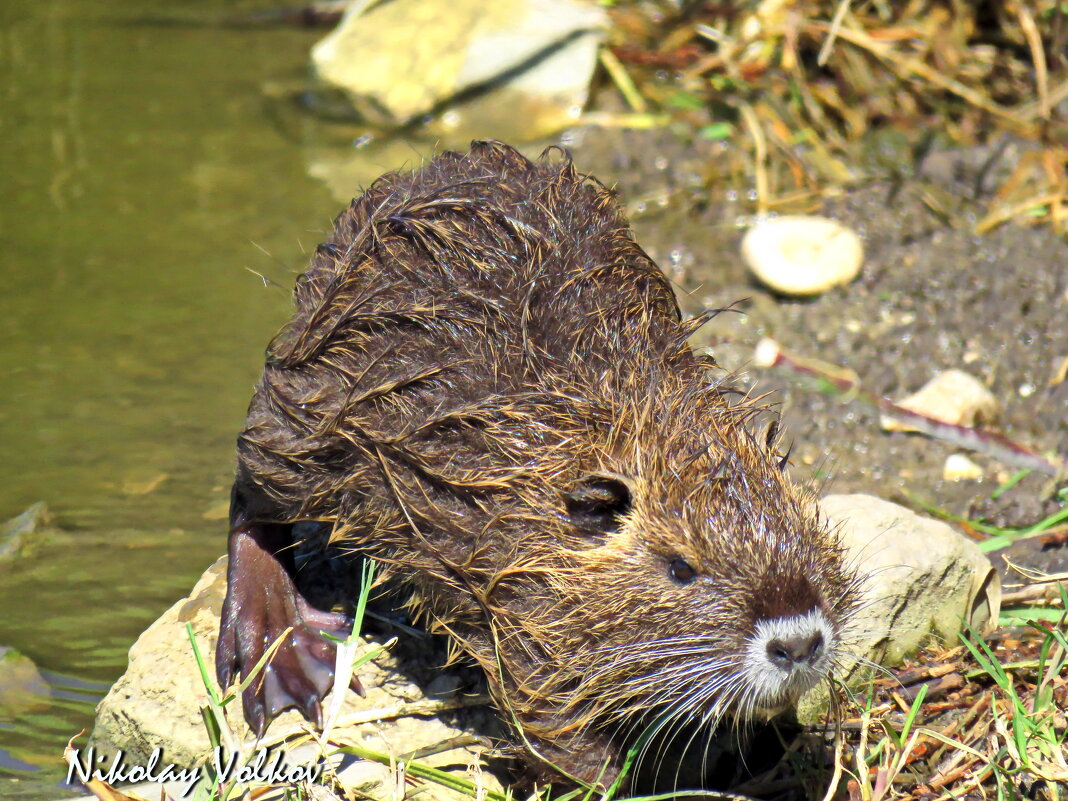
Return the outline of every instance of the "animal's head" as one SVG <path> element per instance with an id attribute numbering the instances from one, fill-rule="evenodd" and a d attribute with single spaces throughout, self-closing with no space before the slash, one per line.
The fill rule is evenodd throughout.
<path id="1" fill-rule="evenodd" d="M 621 718 L 657 708 L 687 720 L 715 720 L 727 713 L 745 719 L 778 711 L 831 673 L 843 658 L 843 640 L 856 599 L 856 577 L 845 565 L 840 547 L 820 519 L 812 499 L 788 480 L 773 442 L 755 436 L 745 424 L 755 410 L 744 403 L 732 408 L 716 388 L 678 383 L 639 408 L 626 409 L 600 451 L 598 467 L 577 477 L 563 493 L 570 557 L 553 581 L 554 591 L 542 614 L 550 620 L 543 647 L 558 651 L 556 686 L 588 719 Z"/>

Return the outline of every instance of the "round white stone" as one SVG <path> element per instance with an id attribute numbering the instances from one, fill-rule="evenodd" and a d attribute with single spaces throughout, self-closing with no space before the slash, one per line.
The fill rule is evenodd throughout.
<path id="1" fill-rule="evenodd" d="M 787 295 L 814 295 L 838 285 L 846 284 L 857 276 L 863 263 L 863 246 L 857 234 L 834 220 L 822 217 L 797 215 L 770 219 L 752 228 L 744 237 L 741 248 L 742 257 L 755 276 L 770 288 Z"/>

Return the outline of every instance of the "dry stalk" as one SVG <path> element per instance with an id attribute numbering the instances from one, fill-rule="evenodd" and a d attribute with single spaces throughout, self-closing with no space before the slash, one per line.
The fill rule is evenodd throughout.
<path id="1" fill-rule="evenodd" d="M 933 68 L 914 58 L 903 57 L 889 46 L 874 39 L 866 31 L 841 28 L 838 32 L 838 37 L 868 51 L 882 62 L 903 80 L 913 76 L 958 96 L 972 105 L 996 116 L 1015 130 L 1025 127 L 1013 110 L 1005 108 L 990 100 L 980 92 L 942 74 Z M 810 23 L 806 31 L 813 35 L 823 34 L 829 31 L 829 26 L 824 23 Z"/>
<path id="2" fill-rule="evenodd" d="M 1039 195 L 1011 206 L 994 210 L 976 224 L 975 229 L 976 233 L 982 234 L 1019 215 L 1048 204 L 1059 206 L 1068 202 L 1068 192 L 1061 190 Z"/>
<path id="3" fill-rule="evenodd" d="M 766 139 L 758 118 L 751 104 L 746 103 L 741 106 L 742 115 L 754 144 L 755 153 L 754 158 L 754 168 L 756 184 L 758 214 L 765 215 L 768 209 L 768 203 L 767 148 Z"/>
<path id="4" fill-rule="evenodd" d="M 1032 59 L 1035 70 L 1035 80 L 1041 117 L 1049 120 L 1051 109 L 1049 94 L 1047 62 L 1041 36 L 1031 11 L 1022 3 L 1014 2 L 1012 6 L 1032 54 Z"/>
<path id="5" fill-rule="evenodd" d="M 825 65 L 829 57 L 842 22 L 850 6 L 851 0 L 840 0 L 831 22 L 827 37 L 822 45 L 817 58 L 817 64 L 821 67 Z"/>

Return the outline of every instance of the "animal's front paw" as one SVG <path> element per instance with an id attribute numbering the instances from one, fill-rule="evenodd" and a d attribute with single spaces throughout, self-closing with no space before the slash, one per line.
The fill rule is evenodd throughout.
<path id="1" fill-rule="evenodd" d="M 274 643 L 285 635 L 267 665 L 241 694 L 244 716 L 250 727 L 260 736 L 275 717 L 286 709 L 295 708 L 318 726 L 322 725 L 321 701 L 332 686 L 336 649 L 320 632 L 343 638 L 349 631 L 344 615 L 321 611 L 309 605 L 297 590 L 284 560 L 291 538 L 287 526 L 239 524 L 230 531 L 228 581 L 216 654 L 216 672 L 221 686 L 226 688 L 240 675 L 247 676 Z M 354 688 L 363 693 L 356 681 Z"/>

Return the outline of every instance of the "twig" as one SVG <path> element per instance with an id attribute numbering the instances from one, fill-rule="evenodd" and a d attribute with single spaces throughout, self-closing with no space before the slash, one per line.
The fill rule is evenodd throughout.
<path id="1" fill-rule="evenodd" d="M 1004 591 L 1002 597 L 1002 608 L 1017 605 L 1044 603 L 1051 603 L 1060 600 L 1059 583 L 1031 584 L 1018 590 Z"/>
<path id="2" fill-rule="evenodd" d="M 927 436 L 946 441 L 970 451 L 985 453 L 1010 465 L 1056 476 L 1068 470 L 1068 460 L 1058 456 L 1047 458 L 1002 435 L 972 427 L 947 423 L 896 404 L 890 400 L 862 389 L 858 380 L 842 376 L 842 372 L 830 373 L 815 362 L 789 356 L 779 343 L 765 338 L 757 344 L 754 364 L 763 367 L 786 367 L 798 374 L 810 376 L 829 382 L 837 389 L 908 422 L 911 426 Z"/>
<path id="3" fill-rule="evenodd" d="M 989 762 L 987 756 L 962 742 L 946 737 L 932 731 L 927 731 L 932 737 L 958 750 L 956 754 L 940 766 L 932 777 L 925 783 L 933 790 L 937 790 L 958 779 L 973 766 L 978 762 L 983 763 Z M 965 765 L 959 765 L 962 761 L 970 757 L 970 759 Z M 988 725 L 983 720 L 977 725 Z"/>
<path id="4" fill-rule="evenodd" d="M 964 713 L 962 717 L 952 723 L 942 731 L 942 746 L 932 754 L 932 762 L 953 742 L 952 737 L 956 730 L 971 726 L 976 719 L 985 712 L 990 703 L 992 693 L 988 691 Z M 958 755 L 963 753 L 958 749 L 934 771 L 932 781 L 939 776 L 944 776 L 964 758 Z M 926 783 L 934 789 L 938 789 L 930 781 Z"/>
<path id="5" fill-rule="evenodd" d="M 1035 72 L 1035 78 L 1040 114 L 1044 119 L 1049 119 L 1051 107 L 1049 93 L 1047 63 L 1040 33 L 1032 15 L 1025 5 L 1017 2 L 1013 6 L 1025 38 L 1031 51 Z"/>
<path id="6" fill-rule="evenodd" d="M 964 677 L 959 673 L 954 672 L 940 677 L 934 677 L 912 685 L 903 689 L 900 694 L 903 700 L 912 701 L 916 699 L 923 688 L 927 688 L 926 701 L 933 701 L 952 691 L 961 689 L 965 684 Z"/>
<path id="7" fill-rule="evenodd" d="M 1064 191 L 1056 191 L 1037 196 L 1009 207 L 993 211 L 977 223 L 975 227 L 976 233 L 983 234 L 1019 214 L 1044 205 L 1064 202 L 1068 197 Z"/>
<path id="8" fill-rule="evenodd" d="M 828 35 L 820 49 L 817 59 L 817 64 L 821 67 L 825 65 L 828 59 L 842 21 L 849 8 L 851 0 L 840 0 L 829 28 Z"/>
<path id="9" fill-rule="evenodd" d="M 841 391 L 908 422 L 914 428 L 927 435 L 969 450 L 986 453 L 1010 465 L 1034 470 L 1046 475 L 1057 476 L 1068 470 L 1068 461 L 1058 455 L 1049 459 L 1000 434 L 975 428 L 948 423 L 903 407 L 887 399 L 862 389 L 858 381 L 827 371 L 816 363 L 788 355 L 775 340 L 764 339 L 757 345 L 754 363 L 762 367 L 784 366 L 799 374 L 812 376 L 828 382 Z"/>
<path id="10" fill-rule="evenodd" d="M 755 146 L 755 173 L 757 196 L 757 212 L 762 215 L 767 213 L 768 203 L 768 186 L 766 161 L 767 157 L 767 145 L 765 136 L 753 107 L 748 102 L 741 105 L 741 112 Z"/>
<path id="11" fill-rule="evenodd" d="M 896 672 L 896 683 L 906 686 L 931 678 L 938 678 L 958 670 L 961 666 L 955 662 L 941 664 L 923 665 Z M 882 682 L 890 681 L 883 678 Z"/>
<path id="12" fill-rule="evenodd" d="M 1041 102 L 1037 100 L 1032 100 L 1015 107 L 1014 112 L 1019 119 L 1026 122 L 1032 121 L 1037 117 L 1042 115 L 1043 109 Z M 1059 103 L 1068 98 L 1068 79 L 1049 92 L 1047 101 L 1051 107 L 1058 105 Z"/>
<path id="13" fill-rule="evenodd" d="M 602 48 L 600 52 L 600 62 L 632 111 L 638 114 L 647 114 L 648 108 L 645 99 L 637 88 L 626 69 L 618 57 L 607 48 Z"/>

